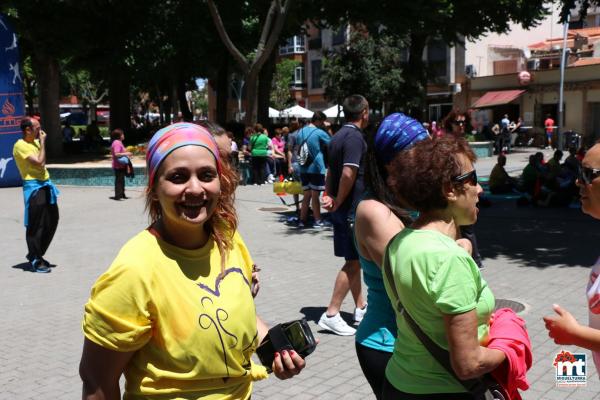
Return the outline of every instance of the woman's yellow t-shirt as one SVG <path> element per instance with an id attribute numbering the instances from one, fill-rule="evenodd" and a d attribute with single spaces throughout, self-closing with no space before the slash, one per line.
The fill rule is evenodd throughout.
<path id="1" fill-rule="evenodd" d="M 186 250 L 170 245 L 145 230 L 134 237 L 123 247 L 111 266 L 97 281 L 92 289 L 91 297 L 85 307 L 83 330 L 86 338 L 110 350 L 135 353 L 126 368 L 125 399 L 243 399 L 249 398 L 252 388 L 252 381 L 264 377 L 264 368 L 252 364 L 250 358 L 257 345 L 256 313 L 251 291 L 252 258 L 238 233 L 234 235 L 233 247 L 227 258 L 225 272 L 221 275 L 221 258 L 216 243 L 211 239 L 202 249 Z"/>

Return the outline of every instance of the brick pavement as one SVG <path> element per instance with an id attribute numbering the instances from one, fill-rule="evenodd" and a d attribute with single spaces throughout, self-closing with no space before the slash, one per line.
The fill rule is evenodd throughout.
<path id="1" fill-rule="evenodd" d="M 22 201 L 20 188 L 0 189 L 2 261 L 0 272 L 0 305 L 4 317 L 0 329 L 0 341 L 6 345 L 0 355 L 0 399 L 72 399 L 80 397 L 80 383 L 77 372 L 82 342 L 80 319 L 91 285 L 99 274 L 105 270 L 122 244 L 146 225 L 140 188 L 127 190 L 138 197 L 124 202 L 110 202 L 111 188 L 61 187 L 59 230 L 46 258 L 58 266 L 48 275 L 25 272 L 21 268 L 26 249 L 22 221 Z M 598 252 L 600 224 L 576 210 L 517 209 L 510 202 L 482 210 L 477 230 L 486 268 L 482 271 L 497 298 L 507 298 L 521 301 L 529 305 L 525 315 L 534 346 L 534 366 L 529 374 L 531 389 L 523 394 L 526 400 L 549 399 L 599 399 L 600 385 L 589 351 L 588 387 L 567 390 L 555 388 L 552 362 L 553 356 L 559 349 L 546 335 L 541 316 L 550 312 L 551 303 L 558 302 L 572 311 L 581 322 L 586 320 L 584 288 L 590 266 Z M 321 342 L 316 352 L 309 357 L 307 370 L 291 381 L 279 381 L 274 378 L 256 384 L 253 399 L 374 399 L 358 365 L 352 337 L 339 337 L 322 332 L 314 323 L 328 303 L 334 279 L 341 262 L 332 255 L 332 231 L 299 231 L 288 228 L 280 222 L 281 214 L 257 210 L 262 207 L 277 207 L 282 204 L 264 187 L 240 187 L 237 201 L 241 222 L 240 230 L 255 260 L 263 268 L 261 290 L 257 300 L 258 313 L 270 324 L 306 316 Z M 348 319 L 354 307 L 350 300 L 342 305 Z M 489 169 L 490 160 L 480 161 L 479 170 Z M 516 154 L 515 160 L 525 160 L 524 154 Z"/>

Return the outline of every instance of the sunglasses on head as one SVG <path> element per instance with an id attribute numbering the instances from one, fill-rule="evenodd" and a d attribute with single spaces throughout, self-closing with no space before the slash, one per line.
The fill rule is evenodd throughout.
<path id="1" fill-rule="evenodd" d="M 588 185 L 592 183 L 594 180 L 600 176 L 600 169 L 584 167 L 582 166 L 580 169 L 578 179 L 579 177 L 579 181 Z"/>
<path id="2" fill-rule="evenodd" d="M 457 176 L 452 179 L 454 182 L 461 183 L 469 183 L 474 186 L 478 185 L 478 180 L 476 170 L 473 170 L 469 172 L 462 175 Z"/>

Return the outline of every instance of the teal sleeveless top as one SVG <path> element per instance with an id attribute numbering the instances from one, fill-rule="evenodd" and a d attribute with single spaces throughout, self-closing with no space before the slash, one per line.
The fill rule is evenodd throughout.
<path id="1" fill-rule="evenodd" d="M 356 332 L 355 337 L 356 342 L 366 347 L 381 351 L 392 353 L 394 349 L 394 344 L 397 334 L 397 329 L 395 312 L 385 290 L 383 278 L 381 271 L 375 262 L 365 259 L 360 253 L 355 235 L 354 239 L 358 252 L 360 265 L 363 272 L 363 277 L 367 290 L 367 300 L 368 306 L 367 311 Z"/>

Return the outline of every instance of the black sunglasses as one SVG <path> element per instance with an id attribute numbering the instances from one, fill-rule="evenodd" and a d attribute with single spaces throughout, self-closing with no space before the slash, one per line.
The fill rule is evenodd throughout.
<path id="1" fill-rule="evenodd" d="M 465 123 L 465 121 L 463 120 L 456 120 L 451 122 L 454 124 L 459 125 L 464 125 Z"/>
<path id="2" fill-rule="evenodd" d="M 579 181 L 588 185 L 592 183 L 594 180 L 600 176 L 600 169 L 584 167 L 582 166 L 580 169 L 578 177 Z"/>
<path id="3" fill-rule="evenodd" d="M 469 183 L 475 187 L 478 183 L 478 179 L 477 175 L 476 170 L 473 170 L 469 172 L 462 175 L 457 176 L 452 179 L 454 182 L 463 183 Z"/>

